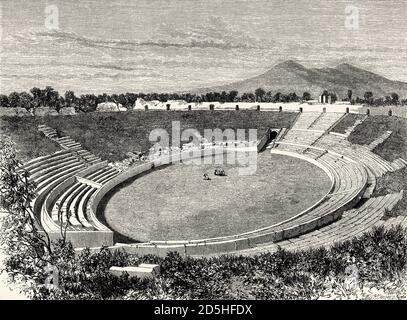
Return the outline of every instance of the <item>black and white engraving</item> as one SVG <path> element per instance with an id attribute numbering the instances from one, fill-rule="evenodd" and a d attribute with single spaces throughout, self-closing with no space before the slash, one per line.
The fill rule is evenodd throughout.
<path id="1" fill-rule="evenodd" d="M 0 269 L 0 299 L 79 300 L 246 300 L 407 299 L 407 178 L 407 2 L 403 0 L 376 1 L 326 0 L 114 0 L 110 1 L 0 0 Z M 200 310 L 157 304 L 156 315 L 177 315 L 182 317 Z M 227 305 L 228 314 L 253 314 L 249 304 Z M 202 306 L 202 313 L 222 314 L 227 311 L 215 305 Z"/>

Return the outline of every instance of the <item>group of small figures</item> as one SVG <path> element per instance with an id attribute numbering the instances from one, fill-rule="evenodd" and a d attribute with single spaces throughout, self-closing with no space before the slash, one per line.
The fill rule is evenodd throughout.
<path id="1" fill-rule="evenodd" d="M 226 176 L 226 173 L 224 169 L 215 169 L 214 174 L 216 176 Z M 203 174 L 203 179 L 206 180 L 211 180 L 208 174 L 206 173 Z"/>

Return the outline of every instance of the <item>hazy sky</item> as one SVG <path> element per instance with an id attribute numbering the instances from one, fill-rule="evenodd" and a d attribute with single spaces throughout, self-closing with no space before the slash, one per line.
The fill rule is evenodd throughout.
<path id="1" fill-rule="evenodd" d="M 262 73 L 278 62 L 289 59 L 296 60 L 308 67 L 334 66 L 342 62 L 348 62 L 397 80 L 407 81 L 407 0 L 363 0 L 355 1 L 303 0 L 118 0 L 54 0 L 1 0 L 0 92 L 5 93 L 50 85 L 61 91 L 72 90 L 79 93 L 96 92 L 176 91 L 221 84 L 247 78 Z M 345 26 L 345 21 L 349 20 L 349 5 L 359 10 L 359 28 L 351 30 Z M 54 19 L 51 25 L 55 30 L 50 29 L 50 11 L 54 12 L 58 9 L 59 19 Z"/>

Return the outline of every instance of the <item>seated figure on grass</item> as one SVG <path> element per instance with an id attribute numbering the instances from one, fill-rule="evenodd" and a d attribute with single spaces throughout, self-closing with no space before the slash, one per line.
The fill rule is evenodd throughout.
<path id="1" fill-rule="evenodd" d="M 207 181 L 210 180 L 211 180 L 208 174 L 206 173 L 203 174 L 203 179 Z"/>
<path id="2" fill-rule="evenodd" d="M 226 174 L 224 169 L 215 169 L 214 175 L 215 174 L 217 176 L 226 176 Z"/>

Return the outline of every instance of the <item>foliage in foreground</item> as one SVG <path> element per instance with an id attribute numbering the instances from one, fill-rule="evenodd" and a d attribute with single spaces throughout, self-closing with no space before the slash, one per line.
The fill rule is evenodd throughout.
<path id="1" fill-rule="evenodd" d="M 321 248 L 295 252 L 280 250 L 274 253 L 267 253 L 255 256 L 223 256 L 208 258 L 181 257 L 178 253 L 170 253 L 164 258 L 150 255 L 141 257 L 127 254 L 121 251 L 110 252 L 106 247 L 97 252 L 85 250 L 75 257 L 72 247 L 55 244 L 55 250 L 61 258 L 54 262 L 59 272 L 59 287 L 49 289 L 45 283 L 49 273 L 45 269 L 37 268 L 35 278 L 30 276 L 33 271 L 12 256 L 6 260 L 6 268 L 8 272 L 23 274 L 30 280 L 30 286 L 26 286 L 26 293 L 33 299 L 315 299 L 325 296 L 327 291 L 337 292 L 344 297 L 352 297 L 347 281 L 354 280 L 358 289 L 368 286 L 376 285 L 380 287 L 383 282 L 398 282 L 406 270 L 407 256 L 407 233 L 400 227 L 389 229 L 380 227 L 352 240 L 337 244 L 329 249 Z M 153 279 L 142 280 L 125 275 L 118 277 L 111 275 L 108 270 L 112 266 L 138 265 L 140 263 L 158 263 L 162 270 L 161 275 Z M 356 270 L 356 275 L 349 274 L 349 270 Z"/>

